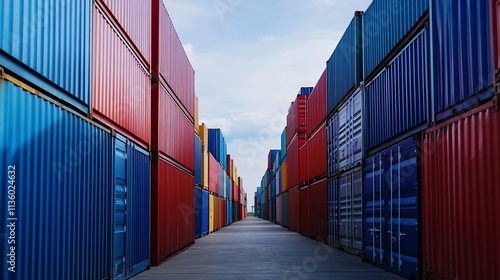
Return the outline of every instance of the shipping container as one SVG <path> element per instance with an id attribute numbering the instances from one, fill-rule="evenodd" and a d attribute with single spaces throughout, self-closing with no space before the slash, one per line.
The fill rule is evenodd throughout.
<path id="1" fill-rule="evenodd" d="M 81 119 L 64 108 L 58 107 L 39 97 L 35 96 L 6 80 L 0 80 L 0 131 L 0 169 L 5 172 L 4 181 L 5 188 L 0 194 L 1 205 L 0 210 L 0 219 L 4 228 L 1 233 L 14 232 L 5 225 L 15 222 L 15 244 L 7 245 L 7 240 L 0 242 L 2 269 L 0 275 L 2 279 L 39 279 L 42 274 L 53 279 L 103 279 L 112 277 L 111 267 L 113 240 L 112 222 L 113 214 L 113 172 L 114 152 L 113 139 L 110 133 L 92 125 L 88 120 Z M 16 273 L 9 272 L 11 247 L 15 248 Z M 15 209 L 7 207 L 8 201 L 14 201 Z"/>
<path id="2" fill-rule="evenodd" d="M 287 153 L 286 151 L 287 145 L 287 141 L 286 134 L 287 128 L 285 127 L 281 135 L 281 162 L 285 161 Z"/>
<path id="3" fill-rule="evenodd" d="M 363 16 L 363 51 L 364 75 L 365 81 L 369 82 L 380 69 L 384 67 L 387 60 L 391 60 L 394 55 L 399 52 L 400 48 L 405 45 L 407 41 L 411 39 L 415 31 L 422 27 L 422 23 L 426 20 L 429 7 L 429 0 L 400 1 L 386 0 L 374 0 Z"/>
<path id="4" fill-rule="evenodd" d="M 195 104 L 194 109 L 194 129 L 196 134 L 200 133 L 199 132 L 199 99 L 196 95 L 195 97 L 194 104 Z"/>
<path id="5" fill-rule="evenodd" d="M 228 226 L 232 224 L 232 204 L 230 200 L 226 200 L 225 203 L 226 201 L 226 223 Z"/>
<path id="6" fill-rule="evenodd" d="M 300 147 L 299 152 L 299 185 L 301 185 L 308 182 L 310 178 L 308 173 L 309 169 L 308 154 L 309 143 L 307 142 L 302 146 Z"/>
<path id="7" fill-rule="evenodd" d="M 234 223 L 238 221 L 238 203 L 233 201 L 231 202 L 232 204 L 232 222 Z M 255 205 L 257 205 L 256 203 Z M 256 214 L 255 216 L 257 216 Z"/>
<path id="8" fill-rule="evenodd" d="M 209 185 L 209 174 L 210 176 L 209 167 L 209 152 L 203 149 L 202 154 L 201 152 L 202 157 L 201 164 L 201 187 L 205 189 L 208 189 Z"/>
<path id="9" fill-rule="evenodd" d="M 284 193 L 282 197 L 282 224 L 284 227 L 288 227 L 288 222 L 289 220 L 288 215 L 289 211 L 288 204 L 288 193 Z"/>
<path id="10" fill-rule="evenodd" d="M 140 1 L 142 0 L 124 1 L 100 0 L 95 2 L 99 7 L 100 10 L 104 10 L 107 15 L 119 31 L 122 37 L 124 37 L 131 46 L 138 57 L 141 57 L 141 59 L 148 69 L 151 64 L 151 40 L 152 24 L 159 24 L 151 22 L 152 8 L 152 1 Z"/>
<path id="11" fill-rule="evenodd" d="M 193 125 L 187 117 L 183 113 L 165 87 L 162 85 L 158 87 L 155 85 L 154 90 L 158 95 L 158 106 L 155 106 L 157 111 L 158 117 L 153 112 L 153 119 L 155 124 L 157 124 L 157 138 L 153 136 L 153 141 L 157 141 L 158 145 L 159 153 L 166 157 L 173 159 L 189 171 L 194 172 L 194 140 Z M 156 125 L 153 124 L 152 131 L 155 131 Z"/>
<path id="12" fill-rule="evenodd" d="M 492 44 L 490 16 L 491 10 L 489 1 L 462 0 L 458 1 L 446 0 L 431 0 L 430 18 L 431 24 L 431 33 L 432 57 L 431 74 L 433 78 L 432 92 L 434 99 L 434 109 L 437 121 L 443 120 L 467 110 L 492 97 L 495 93 L 493 86 L 495 78 Z"/>
<path id="13" fill-rule="evenodd" d="M 268 220 L 273 223 L 275 223 L 275 209 L 276 211 L 275 203 L 275 199 L 271 199 L 268 204 L 269 212 L 269 218 Z"/>
<path id="14" fill-rule="evenodd" d="M 232 161 L 231 157 L 232 156 L 228 154 L 227 156 L 226 154 L 226 173 L 229 177 L 233 178 L 232 175 L 232 173 L 234 161 Z"/>
<path id="15" fill-rule="evenodd" d="M 231 200 L 232 186 L 232 181 L 230 177 L 226 176 L 226 182 L 225 193 L 225 197 L 227 200 Z"/>
<path id="16" fill-rule="evenodd" d="M 326 69 L 325 69 L 319 79 L 311 95 L 309 95 L 307 103 L 307 122 L 306 129 L 307 135 L 313 134 L 325 121 L 327 116 L 326 99 L 327 92 L 326 88 L 327 84 L 326 73 Z"/>
<path id="17" fill-rule="evenodd" d="M 212 154 L 217 161 L 221 164 L 223 168 L 226 168 L 227 145 L 224 137 L 221 130 L 219 129 L 208 129 L 208 149 Z"/>
<path id="18" fill-rule="evenodd" d="M 146 149 L 150 149 L 151 119 L 151 84 L 149 74 L 137 59 L 110 23 L 95 4 L 93 9 L 92 42 L 92 110 L 93 117 L 127 136 L 140 144 Z"/>
<path id="19" fill-rule="evenodd" d="M 498 201 L 500 194 L 500 174 L 498 170 L 500 155 L 500 114 L 496 103 L 490 102 L 484 105 L 426 131 L 422 147 L 422 200 L 423 256 L 423 272 L 426 279 L 436 279 L 439 275 L 443 279 L 496 279 L 500 273 L 500 269 L 495 260 L 500 248 L 500 242 L 497 234 L 500 230 L 500 205 Z"/>
<path id="20" fill-rule="evenodd" d="M 203 123 L 204 124 L 199 125 L 199 134 L 198 134 L 200 138 L 202 143 L 202 148 L 203 146 L 204 150 L 208 150 L 208 130 L 207 126 Z"/>
<path id="21" fill-rule="evenodd" d="M 310 236 L 310 221 L 311 223 L 309 212 L 310 214 L 309 205 L 309 197 L 310 189 L 308 185 L 304 187 L 299 189 L 299 233 L 306 236 Z"/>
<path id="22" fill-rule="evenodd" d="M 114 278 L 130 278 L 148 268 L 150 264 L 150 215 L 151 165 L 149 153 L 121 135 L 117 135 L 115 141 L 115 150 L 114 154 L 115 164 L 113 200 L 114 201 L 113 234 L 113 249 L 112 257 L 113 265 L 112 272 Z"/>
<path id="23" fill-rule="evenodd" d="M 321 178 L 326 176 L 327 170 L 327 162 L 326 153 L 327 149 L 326 144 L 326 125 L 324 122 L 321 127 L 316 131 L 316 133 L 310 136 L 307 146 L 308 152 L 308 175 L 309 179 Z"/>
<path id="24" fill-rule="evenodd" d="M 158 265 L 168 258 L 194 243 L 194 226 L 195 222 L 194 203 L 194 176 L 188 173 L 162 158 L 152 159 L 152 184 L 151 201 L 152 205 L 151 210 L 152 221 L 151 250 L 151 264 Z"/>
<path id="25" fill-rule="evenodd" d="M 362 227 L 363 217 L 362 206 L 363 208 L 362 197 L 362 171 L 360 167 L 351 171 L 342 173 L 337 176 L 330 179 L 329 186 L 328 202 L 329 208 L 329 219 L 330 243 L 346 251 L 356 255 L 361 255 L 362 249 L 362 242 L 363 232 Z"/>
<path id="26" fill-rule="evenodd" d="M 363 258 L 376 265 L 411 279 L 420 279 L 420 265 L 419 256 L 421 248 L 419 218 L 419 209 L 420 175 L 418 154 L 419 144 L 412 137 L 365 160 L 364 166 L 363 215 L 364 242 L 363 247 Z"/>
<path id="27" fill-rule="evenodd" d="M 491 37 L 493 49 L 492 48 L 493 56 L 493 68 L 495 74 L 499 68 L 500 69 L 500 32 L 500 3 L 498 0 L 491 0 Z M 498 80 L 495 76 L 494 81 Z"/>
<path id="28" fill-rule="evenodd" d="M 363 79 L 363 35 L 362 30 L 363 16 L 363 12 L 357 11 L 332 54 L 327 63 L 326 71 L 327 73 L 327 115 L 330 115 L 344 98 L 347 95 L 360 85 L 360 83 Z"/>
<path id="29" fill-rule="evenodd" d="M 216 229 L 216 218 L 218 214 L 217 215 L 216 208 L 216 204 L 215 202 L 216 198 L 214 195 L 210 194 L 209 195 L 209 233 L 211 233 L 215 231 Z"/>
<path id="30" fill-rule="evenodd" d="M 3 16 L 1 21 L 0 36 L 0 66 L 10 73 L 14 74 L 35 87 L 70 104 L 82 112 L 89 113 L 91 86 L 91 42 L 92 20 L 92 1 L 84 1 L 73 4 L 66 1 L 2 1 Z"/>
<path id="31" fill-rule="evenodd" d="M 300 193 L 299 188 L 296 188 L 296 187 L 291 190 L 289 190 L 288 195 L 288 227 L 291 231 L 298 232 L 299 232 L 300 224 Z"/>
<path id="32" fill-rule="evenodd" d="M 188 58 L 181 42 L 178 36 L 165 6 L 160 3 L 157 10 L 154 6 L 159 4 L 154 2 L 153 12 L 159 14 L 153 14 L 153 22 L 156 17 L 159 17 L 159 26 L 153 28 L 153 59 L 152 73 L 159 73 L 159 78 L 162 83 L 168 85 L 169 91 L 175 95 L 178 104 L 182 104 L 183 112 L 187 113 L 188 118 L 194 126 L 194 110 L 195 88 L 195 72 Z M 157 51 L 156 49 L 155 40 L 158 40 Z"/>
<path id="33" fill-rule="evenodd" d="M 220 191 L 221 179 L 221 175 L 220 170 L 221 168 L 219 164 L 216 159 L 215 159 L 211 153 L 208 153 L 209 163 L 209 175 L 208 190 L 212 193 L 219 195 Z"/>
<path id="34" fill-rule="evenodd" d="M 220 197 L 225 197 L 225 193 L 226 179 L 226 173 L 224 169 L 225 168 L 219 167 L 219 174 L 220 178 L 219 191 L 218 193 Z"/>
<path id="35" fill-rule="evenodd" d="M 362 110 L 363 104 L 362 100 L 363 96 L 363 89 L 358 89 L 353 95 L 349 97 L 336 113 L 332 117 L 328 122 L 326 135 L 328 147 L 327 146 L 328 166 L 329 175 L 332 176 L 348 169 L 361 165 L 361 161 L 363 152 L 363 140 L 362 136 L 363 126 Z"/>
<path id="36" fill-rule="evenodd" d="M 275 194 L 278 195 L 282 193 L 282 174 L 281 169 L 278 169 L 275 176 Z"/>
<path id="37" fill-rule="evenodd" d="M 384 149 L 411 135 L 423 130 L 427 127 L 429 81 L 429 60 L 428 55 L 429 33 L 428 29 L 423 29 L 407 46 L 365 89 L 365 114 L 364 118 L 366 122 L 363 127 L 365 136 L 364 143 L 369 155 L 374 153 L 370 151 Z"/>
<path id="38" fill-rule="evenodd" d="M 208 211 L 209 205 L 209 195 L 207 191 L 197 187 L 195 189 L 195 198 L 194 202 L 195 208 L 195 237 L 198 238 L 207 234 L 209 230 L 208 226 L 209 210 Z"/>
<path id="39" fill-rule="evenodd" d="M 202 159 L 203 161 L 202 154 L 202 150 L 201 141 L 199 137 L 195 134 L 194 137 L 194 167 L 195 185 L 200 186 L 202 185 Z"/>
<path id="40" fill-rule="evenodd" d="M 287 179 L 288 187 L 298 186 L 300 182 L 299 172 L 300 168 L 304 166 L 307 168 L 307 162 L 300 162 L 299 151 L 299 147 L 302 147 L 306 143 L 306 139 L 305 134 L 298 134 L 292 140 L 287 148 Z M 307 158 L 304 159 L 307 161 Z"/>
<path id="41" fill-rule="evenodd" d="M 288 146 L 289 144 L 297 133 L 301 134 L 302 133 L 306 133 L 306 128 L 307 106 L 307 95 L 297 95 L 295 101 L 291 103 L 288 113 L 287 117 L 286 136 L 286 142 Z"/>
<path id="42" fill-rule="evenodd" d="M 286 161 L 284 161 L 283 163 L 282 161 L 281 172 L 282 188 L 282 192 L 286 192 L 288 188 L 288 165 Z"/>
<path id="43" fill-rule="evenodd" d="M 309 187 L 309 210 L 310 232 L 310 237 L 315 239 L 321 242 L 327 242 L 327 236 L 328 232 L 327 228 L 328 220 L 327 200 L 328 182 L 326 178 L 319 181 L 312 183 Z"/>
<path id="44" fill-rule="evenodd" d="M 268 154 L 268 167 L 267 165 L 268 170 L 271 169 L 273 169 L 274 163 L 277 157 L 278 158 L 280 155 L 280 150 L 270 150 Z"/>

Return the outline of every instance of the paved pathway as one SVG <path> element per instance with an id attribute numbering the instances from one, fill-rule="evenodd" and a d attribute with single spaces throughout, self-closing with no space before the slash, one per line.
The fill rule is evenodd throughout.
<path id="1" fill-rule="evenodd" d="M 360 258 L 332 248 L 268 222 L 252 217 L 197 240 L 195 245 L 158 267 L 154 267 L 136 276 L 132 280 L 171 279 L 196 280 L 226 279 L 230 280 L 259 279 L 319 280 L 323 279 L 348 280 L 383 280 L 399 280 L 404 279 L 396 275 L 378 268 L 367 263 L 363 263 Z"/>

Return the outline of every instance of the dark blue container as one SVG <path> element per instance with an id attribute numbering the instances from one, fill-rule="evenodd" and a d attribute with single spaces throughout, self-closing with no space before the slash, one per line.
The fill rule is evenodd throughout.
<path id="1" fill-rule="evenodd" d="M 99 128 L 67 111 L 25 91 L 11 83 L 0 79 L 0 171 L 4 174 L 3 183 L 4 187 L 0 193 L 0 219 L 1 225 L 0 260 L 2 264 L 1 279 L 69 279 L 109 279 L 113 277 L 112 269 L 113 227 L 113 206 L 114 142 L 110 133 Z M 7 269 L 7 231 L 7 221 L 15 223 L 15 233 L 16 273 L 10 273 Z M 11 184 L 6 180 L 8 171 L 15 171 L 11 191 L 15 191 L 15 209 L 12 214 L 6 213 L 8 188 Z"/>
<path id="2" fill-rule="evenodd" d="M 338 123 L 338 119 L 333 114 L 327 121 L 326 128 L 326 132 L 327 138 L 326 142 L 327 146 L 327 166 L 328 176 L 332 176 L 336 174 L 337 168 L 337 162 L 338 162 L 336 150 L 337 144 Z"/>
<path id="3" fill-rule="evenodd" d="M 432 62 L 431 73 L 434 78 L 432 88 L 434 98 L 436 119 L 440 121 L 465 111 L 491 98 L 495 93 L 493 88 L 494 78 L 493 56 L 490 19 L 490 1 L 480 0 L 431 0 L 430 16 L 431 26 Z"/>
<path id="4" fill-rule="evenodd" d="M 425 28 L 415 39 L 365 88 L 364 137 L 364 144 L 369 154 L 371 149 L 383 144 L 389 144 L 385 141 L 393 139 L 393 144 L 427 127 L 429 87 L 429 71 L 428 42 L 429 31 Z"/>
<path id="5" fill-rule="evenodd" d="M 194 164 L 194 171 L 195 185 L 200 186 L 201 186 L 202 165 L 202 144 L 200 139 L 195 133 L 194 142 L 195 140 L 194 147 L 194 157 L 195 155 Z"/>
<path id="6" fill-rule="evenodd" d="M 362 80 L 363 69 L 362 68 L 363 55 L 362 36 L 362 20 L 363 12 L 356 12 L 355 15 L 327 63 L 327 115 L 331 114 L 337 106 L 347 94 L 351 93 L 359 85 Z"/>
<path id="7" fill-rule="evenodd" d="M 339 211 L 338 190 L 337 177 L 333 177 L 328 179 L 328 192 L 327 196 L 328 218 L 328 244 L 332 245 L 338 248 L 340 244 L 339 233 Z"/>
<path id="8" fill-rule="evenodd" d="M 363 257 L 370 262 L 408 278 L 419 279 L 420 264 L 419 257 L 421 245 L 420 241 L 419 210 L 420 175 L 417 152 L 420 145 L 410 138 L 364 161 L 364 188 L 363 192 L 364 212 L 364 234 Z"/>
<path id="9" fill-rule="evenodd" d="M 201 218 L 202 224 L 201 222 L 202 228 L 202 235 L 207 235 L 209 231 L 209 195 L 208 191 L 204 190 L 202 190 L 202 203 L 200 208 Z"/>
<path id="10" fill-rule="evenodd" d="M 273 170 L 274 166 L 274 161 L 275 163 L 276 158 L 280 157 L 280 150 L 270 150 L 268 154 L 268 169 L 269 169 Z"/>
<path id="11" fill-rule="evenodd" d="M 115 142 L 115 172 L 114 195 L 114 225 L 113 248 L 113 272 L 114 278 L 130 278 L 144 270 L 149 266 L 150 246 L 150 199 L 151 179 L 150 181 L 151 167 L 149 153 L 121 135 L 117 135 Z"/>
<path id="12" fill-rule="evenodd" d="M 220 129 L 208 129 L 208 150 L 214 157 L 221 164 L 224 169 L 228 166 L 226 164 L 227 158 L 227 145 L 225 141 L 225 139 Z"/>
<path id="13" fill-rule="evenodd" d="M 209 213 L 208 214 L 209 208 L 209 196 L 207 191 L 197 187 L 195 187 L 195 216 L 195 237 L 199 238 L 200 237 L 208 234 L 209 227 L 208 223 Z"/>
<path id="14" fill-rule="evenodd" d="M 313 87 L 301 87 L 298 94 L 301 95 L 308 95 L 312 93 L 313 89 Z"/>
<path id="15" fill-rule="evenodd" d="M 282 224 L 283 226 L 288 227 L 288 193 L 284 193 L 282 197 Z"/>
<path id="16" fill-rule="evenodd" d="M 376 69 L 388 56 L 396 47 L 400 42 L 418 22 L 429 8 L 429 0 L 414 0 L 410 1 L 390 0 L 374 0 L 364 14 L 363 21 L 364 67 L 364 73 L 365 81 Z"/>
<path id="17" fill-rule="evenodd" d="M 0 66 L 29 82 L 47 93 L 67 102 L 88 114 L 91 97 L 91 57 L 92 1 L 80 1 L 75 3 L 68 1 L 52 1 L 32 0 L 30 1 L 2 1 L 2 15 L 0 33 Z"/>

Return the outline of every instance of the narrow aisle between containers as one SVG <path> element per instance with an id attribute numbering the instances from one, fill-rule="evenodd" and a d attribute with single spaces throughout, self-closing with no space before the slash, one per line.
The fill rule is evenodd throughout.
<path id="1" fill-rule="evenodd" d="M 133 278 L 135 280 L 162 279 L 321 279 L 358 279 L 362 280 L 385 279 L 403 279 L 396 275 L 363 262 L 357 257 L 332 248 L 288 230 L 282 227 L 257 218 L 251 217 L 203 238 L 197 240 L 195 245 L 159 266 L 144 272 Z"/>

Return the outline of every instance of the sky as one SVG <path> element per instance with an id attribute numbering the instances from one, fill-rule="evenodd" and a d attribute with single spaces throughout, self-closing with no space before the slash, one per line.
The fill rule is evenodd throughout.
<path id="1" fill-rule="evenodd" d="M 325 69 L 326 63 L 353 17 L 355 11 L 365 11 L 372 0 L 175 0 L 163 0 L 186 52 L 196 72 L 196 94 L 199 99 L 200 123 L 204 123 L 210 128 L 221 128 L 228 145 L 228 152 L 235 160 L 239 176 L 243 178 L 243 184 L 248 196 L 248 211 L 252 211 L 254 194 L 267 167 L 267 157 L 269 149 L 279 149 L 281 133 L 286 125 L 286 118 L 290 104 L 295 99 L 300 87 L 314 87 L 320 76 Z"/>

